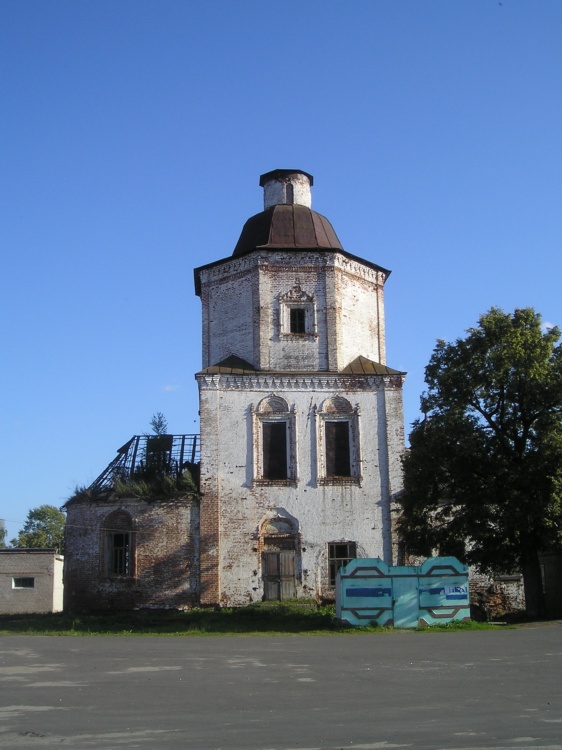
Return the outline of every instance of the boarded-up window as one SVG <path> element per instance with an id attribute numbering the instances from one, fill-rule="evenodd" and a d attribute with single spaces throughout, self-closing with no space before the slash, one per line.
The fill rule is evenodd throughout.
<path id="1" fill-rule="evenodd" d="M 338 570 L 356 557 L 356 542 L 337 542 L 337 543 L 328 543 L 329 575 L 330 585 L 335 587 L 336 579 L 336 575 Z"/>
<path id="2" fill-rule="evenodd" d="M 263 475 L 265 479 L 276 480 L 287 479 L 287 425 L 285 421 L 280 421 L 276 422 L 263 422 L 262 426 L 263 448 Z"/>
<path id="3" fill-rule="evenodd" d="M 326 477 L 351 477 L 350 447 L 349 421 L 325 421 L 325 428 L 326 452 Z"/>
<path id="4" fill-rule="evenodd" d="M 298 307 L 294 307 L 290 309 L 290 333 L 303 334 L 306 332 L 305 321 L 305 309 Z"/>

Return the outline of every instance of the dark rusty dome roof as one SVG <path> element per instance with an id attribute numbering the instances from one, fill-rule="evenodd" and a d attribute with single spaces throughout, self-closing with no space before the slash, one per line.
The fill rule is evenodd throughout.
<path id="1" fill-rule="evenodd" d="M 298 204 L 277 204 L 250 218 L 245 224 L 232 256 L 240 256 L 257 249 L 307 249 L 344 250 L 330 222 L 322 215 L 305 206 Z"/>

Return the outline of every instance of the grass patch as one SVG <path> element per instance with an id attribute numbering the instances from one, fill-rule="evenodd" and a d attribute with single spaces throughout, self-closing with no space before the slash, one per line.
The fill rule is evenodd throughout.
<path id="1" fill-rule="evenodd" d="M 274 635 L 295 634 L 302 635 L 341 634 L 369 634 L 399 631 L 392 628 L 382 628 L 375 625 L 356 628 L 338 620 L 335 616 L 335 607 L 296 603 L 272 603 L 268 602 L 230 609 L 194 609 L 182 612 L 173 610 L 148 610 L 80 615 L 65 613 L 18 615 L 0 615 L 0 634 L 39 635 L 62 635 L 85 636 L 92 635 L 151 636 Z M 491 629 L 489 624 L 470 622 L 436 626 L 422 630 L 433 632 L 442 631 Z"/>
<path id="2" fill-rule="evenodd" d="M 485 630 L 498 629 L 500 623 L 486 622 L 477 622 L 472 620 L 465 622 L 459 621 L 416 628 L 417 631 L 422 632 L 441 632 Z M 502 623 L 501 624 L 501 628 L 513 629 L 516 626 Z"/>

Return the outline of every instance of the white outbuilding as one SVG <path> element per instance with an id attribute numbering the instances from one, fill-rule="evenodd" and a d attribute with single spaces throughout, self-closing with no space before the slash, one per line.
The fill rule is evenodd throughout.
<path id="1" fill-rule="evenodd" d="M 63 556 L 57 553 L 56 549 L 48 548 L 9 548 L 0 550 L 0 614 L 21 614 L 63 611 Z"/>

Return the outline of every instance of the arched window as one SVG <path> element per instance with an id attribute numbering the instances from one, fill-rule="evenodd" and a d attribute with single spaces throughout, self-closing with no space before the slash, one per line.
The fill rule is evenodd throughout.
<path id="1" fill-rule="evenodd" d="M 116 510 L 107 515 L 102 526 L 102 558 L 106 575 L 113 577 L 129 577 L 133 575 L 133 564 L 134 560 L 133 547 L 132 519 L 128 512 L 121 510 Z"/>
<path id="2" fill-rule="evenodd" d="M 338 395 L 324 400 L 318 413 L 317 439 L 318 443 L 318 462 L 317 471 L 319 483 L 327 484 L 352 481 L 360 482 L 359 419 L 359 407 L 354 408 L 348 400 Z"/>
<path id="3" fill-rule="evenodd" d="M 294 414 L 289 409 L 287 402 L 282 398 L 272 394 L 261 401 L 253 413 L 255 438 L 254 443 L 254 478 L 255 482 L 288 484 L 292 482 L 296 476 L 295 467 L 294 432 Z"/>

